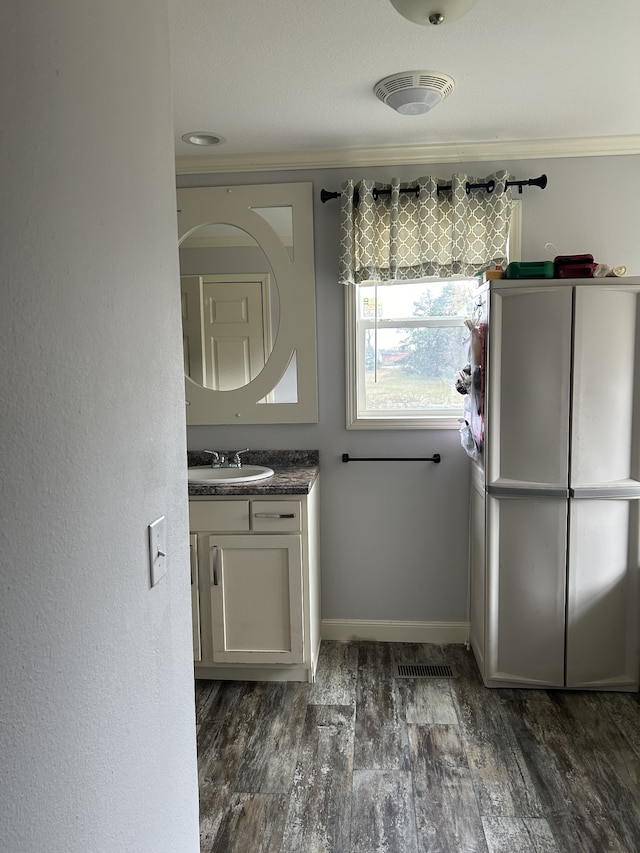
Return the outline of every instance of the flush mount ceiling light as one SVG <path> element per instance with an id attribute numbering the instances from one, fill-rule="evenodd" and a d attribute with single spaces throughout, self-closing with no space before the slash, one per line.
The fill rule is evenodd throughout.
<path id="1" fill-rule="evenodd" d="M 374 88 L 374 92 L 379 99 L 398 112 L 404 115 L 419 115 L 428 112 L 454 91 L 454 80 L 449 76 L 440 72 L 426 71 L 410 71 L 391 75 L 379 81 Z"/>
<path id="2" fill-rule="evenodd" d="M 389 0 L 399 13 L 410 21 L 422 25 L 437 25 L 453 21 L 463 16 L 475 4 L 476 0 Z"/>
<path id="3" fill-rule="evenodd" d="M 195 131 L 184 134 L 181 138 L 185 142 L 193 145 L 202 146 L 214 146 L 222 143 L 226 140 L 218 134 L 206 131 Z"/>

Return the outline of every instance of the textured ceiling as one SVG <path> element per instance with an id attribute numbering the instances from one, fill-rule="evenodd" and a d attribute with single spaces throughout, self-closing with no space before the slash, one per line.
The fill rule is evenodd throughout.
<path id="1" fill-rule="evenodd" d="M 636 0 L 479 0 L 464 18 L 438 27 L 421 27 L 402 18 L 387 0 L 168 0 L 174 87 L 176 156 L 227 156 L 386 146 L 404 146 L 631 135 L 640 134 L 640 3 Z M 417 69 L 441 71 L 455 78 L 455 92 L 434 110 L 422 116 L 401 116 L 375 98 L 373 85 L 388 74 Z M 224 145 L 200 149 L 180 141 L 183 133 L 196 130 L 214 131 L 226 138 Z"/>

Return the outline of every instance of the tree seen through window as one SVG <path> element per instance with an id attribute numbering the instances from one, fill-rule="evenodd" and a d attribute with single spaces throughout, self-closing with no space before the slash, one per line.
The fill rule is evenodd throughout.
<path id="1" fill-rule="evenodd" d="M 463 319 L 471 315 L 473 294 L 477 286 L 475 280 L 451 280 L 445 281 L 401 284 L 378 288 L 378 300 L 371 300 L 378 308 L 378 316 L 363 318 L 364 350 L 365 409 L 374 412 L 430 412 L 436 410 L 461 411 L 461 399 L 454 386 L 456 374 L 466 361 L 465 342 L 467 332 Z"/>

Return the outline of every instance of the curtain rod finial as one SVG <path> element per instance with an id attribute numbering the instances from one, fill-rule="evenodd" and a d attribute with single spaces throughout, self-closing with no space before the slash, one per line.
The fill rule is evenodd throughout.
<path id="1" fill-rule="evenodd" d="M 321 202 L 324 203 L 329 200 L 337 198 L 341 196 L 341 192 L 338 191 L 332 192 L 322 189 L 320 194 Z"/>

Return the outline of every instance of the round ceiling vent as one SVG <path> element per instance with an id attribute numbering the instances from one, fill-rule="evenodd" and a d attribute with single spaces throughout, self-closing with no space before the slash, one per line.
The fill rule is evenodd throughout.
<path id="1" fill-rule="evenodd" d="M 391 75 L 379 81 L 374 88 L 376 96 L 398 112 L 405 115 L 418 115 L 426 113 L 454 91 L 454 80 L 449 76 L 440 72 L 426 71 L 410 71 Z"/>

